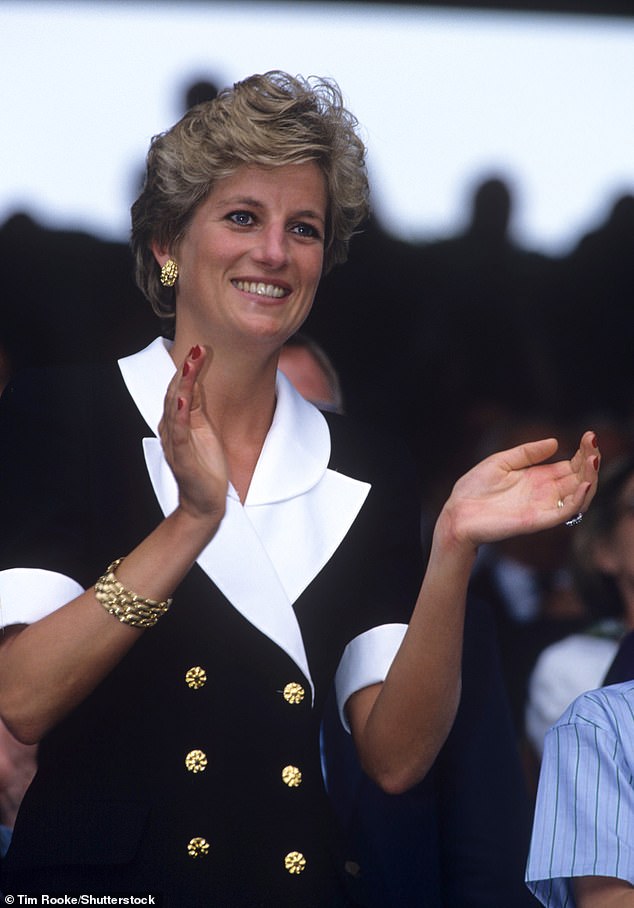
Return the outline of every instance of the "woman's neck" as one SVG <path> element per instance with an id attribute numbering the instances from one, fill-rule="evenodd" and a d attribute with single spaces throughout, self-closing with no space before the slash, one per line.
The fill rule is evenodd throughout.
<path id="1" fill-rule="evenodd" d="M 257 461 L 273 419 L 276 401 L 275 387 L 278 353 L 267 352 L 256 355 L 242 351 L 225 352 L 219 348 L 208 347 L 208 356 L 202 376 L 202 392 L 205 410 L 223 446 L 229 471 L 229 477 L 241 500 L 245 499 Z M 192 346 L 175 341 L 172 351 L 173 358 L 179 369 Z"/>

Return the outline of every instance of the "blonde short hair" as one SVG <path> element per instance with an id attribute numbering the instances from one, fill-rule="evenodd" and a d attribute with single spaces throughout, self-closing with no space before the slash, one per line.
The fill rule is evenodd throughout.
<path id="1" fill-rule="evenodd" d="M 214 99 L 195 106 L 171 129 L 153 138 L 148 152 L 145 185 L 133 207 L 131 243 L 135 261 L 137 282 L 159 316 L 175 315 L 175 290 L 162 286 L 151 246 L 154 241 L 164 247 L 173 246 L 184 233 L 194 213 L 218 181 L 233 174 L 242 164 L 271 167 L 315 161 L 325 175 L 328 203 L 324 261 L 324 272 L 346 259 L 349 239 L 368 214 L 368 185 L 364 146 L 357 133 L 358 121 L 344 106 L 341 91 L 334 81 L 315 77 L 293 77 L 278 70 L 261 75 L 254 75 L 223 90 Z"/>

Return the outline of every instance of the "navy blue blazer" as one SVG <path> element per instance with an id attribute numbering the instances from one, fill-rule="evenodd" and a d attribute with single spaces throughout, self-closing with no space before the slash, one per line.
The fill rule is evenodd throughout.
<path id="1" fill-rule="evenodd" d="M 603 686 L 634 680 L 634 631 L 630 631 L 623 638 L 620 643 L 616 654 L 603 682 Z"/>
<path id="2" fill-rule="evenodd" d="M 115 669 L 41 744 L 39 772 L 24 800 L 3 871 L 5 892 L 77 891 L 143 893 L 159 891 L 173 908 L 201 906 L 322 908 L 346 902 L 345 858 L 321 778 L 319 735 L 324 700 L 344 648 L 352 638 L 377 624 L 406 621 L 420 584 L 417 501 L 408 469 L 389 445 L 358 431 L 346 419 L 328 416 L 332 446 L 329 468 L 372 483 L 372 489 L 342 543 L 292 606 L 300 627 L 316 695 L 311 704 L 310 681 L 285 651 L 238 612 L 197 564 L 174 593 L 174 605 L 156 626 L 143 635 Z M 59 571 L 89 588 L 112 560 L 132 549 L 163 518 L 144 463 L 141 440 L 149 432 L 114 365 L 31 374 L 0 398 L 0 570 L 18 565 Z M 300 861 L 306 862 L 301 873 L 290 873 L 284 857 Z M 302 545 L 289 525 L 289 545 Z"/>

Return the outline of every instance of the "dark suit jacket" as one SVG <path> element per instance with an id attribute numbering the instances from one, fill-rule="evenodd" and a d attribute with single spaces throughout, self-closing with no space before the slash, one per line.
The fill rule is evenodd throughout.
<path id="1" fill-rule="evenodd" d="M 24 801 L 4 869 L 4 891 L 162 892 L 167 906 L 325 907 L 340 897 L 343 860 L 321 779 L 318 738 L 324 698 L 344 648 L 354 636 L 377 624 L 406 620 L 419 586 L 418 508 L 408 476 L 387 446 L 359 434 L 345 419 L 331 418 L 331 468 L 373 483 L 371 491 L 339 548 L 294 603 L 316 692 L 312 707 L 309 681 L 288 654 L 238 612 L 197 564 L 175 592 L 172 610 L 140 639 L 101 685 L 41 743 L 39 772 Z M 114 366 L 31 375 L 0 398 L 0 569 L 17 565 L 44 568 L 71 576 L 88 589 L 114 558 L 131 550 L 162 518 L 143 460 L 141 438 L 149 432 Z M 306 869 L 298 875 L 288 873 L 283 858 L 294 851 L 305 855 Z M 288 702 L 283 693 L 288 682 L 300 683 L 306 695 L 300 703 Z M 283 783 L 282 769 L 299 767 L 303 779 L 297 788 Z M 205 838 L 209 853 L 193 859 L 187 845 L 195 838 Z M 207 765 L 198 772 L 189 771 L 186 755 L 200 750 Z M 202 667 L 208 679 L 200 688 L 189 686 L 187 672 Z M 289 525 L 289 547 L 305 544 Z"/>
<path id="2" fill-rule="evenodd" d="M 616 654 L 603 682 L 603 686 L 634 680 L 634 631 L 630 631 L 623 638 L 620 643 Z"/>

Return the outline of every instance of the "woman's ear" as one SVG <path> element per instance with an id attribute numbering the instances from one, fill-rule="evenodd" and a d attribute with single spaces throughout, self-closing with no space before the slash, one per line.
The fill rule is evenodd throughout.
<path id="1" fill-rule="evenodd" d="M 167 260 L 171 257 L 168 249 L 156 241 L 153 240 L 150 247 L 155 258 L 161 268 Z"/>

